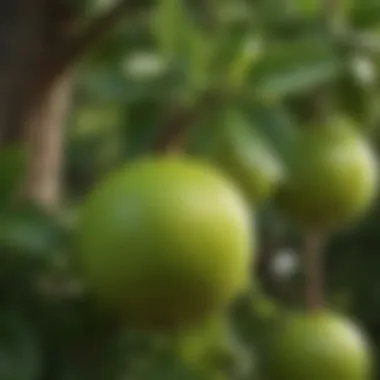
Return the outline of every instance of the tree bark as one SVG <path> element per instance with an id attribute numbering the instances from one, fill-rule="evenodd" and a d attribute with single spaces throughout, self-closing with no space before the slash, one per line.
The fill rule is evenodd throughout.
<path id="1" fill-rule="evenodd" d="M 53 210 L 60 204 L 62 187 L 61 176 L 63 161 L 64 131 L 64 126 L 68 109 L 70 103 L 72 83 L 70 74 L 66 74 L 56 80 L 49 89 L 39 107 L 37 105 L 28 122 L 28 134 L 26 139 L 29 156 L 29 162 L 27 175 L 25 185 L 25 197 L 26 197 L 36 202 L 45 208 Z"/>
<path id="2" fill-rule="evenodd" d="M 53 207 L 59 202 L 60 176 L 62 160 L 62 129 L 70 92 L 69 87 L 68 75 L 64 74 L 45 85 L 50 78 L 51 73 L 60 52 L 65 46 L 73 16 L 61 0 L 0 0 L 0 142 L 3 146 L 7 144 L 19 144 L 27 148 L 28 160 L 28 168 L 22 194 L 45 207 Z"/>
<path id="3" fill-rule="evenodd" d="M 70 75 L 69 70 L 74 62 L 108 32 L 125 14 L 135 15 L 146 10 L 151 4 L 151 0 L 121 0 L 105 12 L 84 26 L 73 7 L 74 2 L 63 0 L 0 0 L 0 147 L 9 144 L 19 144 L 26 147 L 29 159 L 29 166 L 22 194 L 48 208 L 55 207 L 59 201 L 60 183 L 60 176 L 62 161 L 63 126 L 70 96 Z"/>
<path id="4" fill-rule="evenodd" d="M 36 76 L 32 74 L 37 70 L 42 46 L 41 42 L 42 30 L 41 26 L 43 18 L 42 9 L 42 0 L 0 0 L 0 135 L 2 143 L 18 142 L 25 131 L 21 127 L 24 123 L 26 117 L 28 100 L 36 81 Z"/>

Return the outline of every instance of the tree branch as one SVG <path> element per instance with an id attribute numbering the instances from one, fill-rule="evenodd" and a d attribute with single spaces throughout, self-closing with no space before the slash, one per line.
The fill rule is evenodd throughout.
<path id="1" fill-rule="evenodd" d="M 189 128 L 201 118 L 204 112 L 209 110 L 215 106 L 215 105 L 220 103 L 220 97 L 215 94 L 210 92 L 206 92 L 197 99 L 192 107 L 178 107 L 171 112 L 166 122 L 162 127 L 162 133 L 160 134 L 156 143 L 155 150 L 158 152 L 164 152 L 173 148 L 177 148 L 181 145 L 182 139 Z"/>
<path id="2" fill-rule="evenodd" d="M 119 0 L 119 2 L 97 17 L 96 17 L 85 27 L 72 35 L 68 36 L 65 46 L 58 52 L 55 58 L 55 63 L 51 65 L 47 70 L 45 82 L 42 85 L 42 87 L 48 87 L 53 81 L 67 70 L 78 59 L 109 33 L 125 16 L 135 16 L 141 12 L 146 11 L 152 3 L 152 0 Z"/>
<path id="3" fill-rule="evenodd" d="M 146 10 L 151 5 L 152 1 L 144 0 L 120 0 L 118 3 L 90 22 L 89 25 L 69 42 L 68 48 L 65 54 L 66 64 L 70 63 L 79 57 L 100 40 L 119 22 L 127 15 L 135 15 L 140 12 Z"/>
<path id="4" fill-rule="evenodd" d="M 311 232 L 305 234 L 304 241 L 303 257 L 304 263 L 305 287 L 305 295 L 306 309 L 311 312 L 315 311 L 324 306 L 323 287 L 322 249 L 323 248 L 324 238 L 320 233 L 309 233 Z"/>

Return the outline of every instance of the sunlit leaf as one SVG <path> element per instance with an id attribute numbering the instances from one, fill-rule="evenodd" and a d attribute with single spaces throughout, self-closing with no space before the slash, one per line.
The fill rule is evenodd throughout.
<path id="1" fill-rule="evenodd" d="M 263 55 L 261 60 L 255 66 L 252 71 L 251 76 L 254 86 L 261 97 L 268 99 L 274 99 L 309 91 L 323 84 L 328 83 L 336 79 L 340 73 L 341 63 L 334 50 L 322 40 L 318 39 L 307 39 L 284 44 L 270 45 L 267 48 L 267 53 Z"/>
<path id="2" fill-rule="evenodd" d="M 258 132 L 264 136 L 269 143 L 282 158 L 285 158 L 291 149 L 297 130 L 295 122 L 291 116 L 282 105 L 276 104 L 257 102 L 247 103 L 243 105 L 252 129 L 257 129 Z"/>
<path id="3" fill-rule="evenodd" d="M 245 38 L 238 42 L 238 47 L 240 47 L 236 51 L 229 68 L 229 72 L 230 82 L 232 86 L 240 86 L 244 84 L 250 71 L 254 67 L 255 63 L 259 61 L 263 52 L 262 47 L 262 42 L 259 36 L 253 36 L 249 38 Z"/>
<path id="4" fill-rule="evenodd" d="M 188 31 L 191 23 L 189 19 L 186 11 L 184 2 L 180 0 L 163 0 L 159 1 L 154 13 L 153 25 L 156 39 L 160 50 L 165 57 L 171 60 L 176 56 L 182 47 L 183 44 L 187 44 L 189 39 Z"/>
<path id="5" fill-rule="evenodd" d="M 204 88 L 210 82 L 210 78 L 211 73 L 209 65 L 213 56 L 214 44 L 213 39 L 205 33 L 192 17 L 184 1 L 172 0 L 161 0 L 154 11 L 153 24 L 154 33 L 158 46 L 160 52 L 170 65 L 180 66 L 184 69 L 186 81 L 184 84 L 190 86 L 191 91 L 196 91 Z"/>

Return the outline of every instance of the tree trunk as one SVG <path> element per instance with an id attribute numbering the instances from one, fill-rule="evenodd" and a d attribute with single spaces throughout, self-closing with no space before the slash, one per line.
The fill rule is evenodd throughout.
<path id="1" fill-rule="evenodd" d="M 36 84 L 36 76 L 32 74 L 37 70 L 40 58 L 41 44 L 42 0 L 2 0 L 0 3 L 0 131 L 1 141 L 5 143 L 14 142 L 19 142 L 22 138 L 24 128 L 21 127 L 24 123 L 27 114 L 26 108 L 32 89 Z"/>
<path id="2" fill-rule="evenodd" d="M 28 171 L 25 186 L 26 192 L 25 196 L 37 202 L 46 208 L 53 209 L 59 205 L 62 186 L 61 178 L 64 136 L 64 125 L 71 95 L 71 76 L 65 75 L 60 78 L 50 87 L 45 99 L 40 106 L 33 110 L 33 114 L 29 121 L 27 140 L 27 147 L 29 154 L 29 160 Z"/>
<path id="3" fill-rule="evenodd" d="M 70 92 L 67 71 L 74 62 L 108 32 L 125 14 L 135 15 L 146 10 L 151 4 L 151 0 L 120 0 L 106 11 L 93 19 L 89 24 L 84 27 L 75 9 L 75 1 L 61 0 L 0 0 L 0 147 L 11 143 L 25 146 L 29 155 L 29 166 L 22 194 L 46 207 L 55 207 L 59 199 L 62 152 L 63 124 Z"/>
<path id="4" fill-rule="evenodd" d="M 2 145 L 15 143 L 24 146 L 27 150 L 29 162 L 25 185 L 22 194 L 45 207 L 55 207 L 59 200 L 61 163 L 62 159 L 62 130 L 70 93 L 69 74 L 64 74 L 59 78 L 51 78 L 52 69 L 65 46 L 74 16 L 61 0 L 0 0 L 0 141 Z"/>

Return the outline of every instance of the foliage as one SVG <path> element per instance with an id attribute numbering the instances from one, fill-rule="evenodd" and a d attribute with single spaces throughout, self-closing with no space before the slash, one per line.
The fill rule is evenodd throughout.
<path id="1" fill-rule="evenodd" d="M 245 118 L 254 134 L 265 140 L 280 157 L 286 157 L 294 136 L 300 128 L 321 114 L 344 115 L 352 118 L 378 150 L 380 141 L 379 87 L 380 51 L 376 38 L 380 24 L 380 6 L 377 0 L 340 1 L 340 7 L 326 12 L 322 1 L 298 0 L 254 0 L 193 1 L 159 0 L 150 13 L 123 22 L 81 63 L 68 130 L 65 175 L 67 194 L 62 212 L 52 216 L 29 204 L 14 205 L 10 197 L 22 175 L 25 163 L 18 149 L 0 152 L 0 286 L 0 378 L 10 380 L 84 380 L 88 379 L 129 380 L 189 380 L 260 379 L 260 373 L 255 365 L 264 335 L 284 306 L 288 307 L 301 304 L 299 268 L 294 273 L 276 265 L 287 252 L 299 249 L 299 237 L 293 225 L 278 215 L 270 201 L 257 208 L 259 226 L 263 232 L 259 273 L 263 289 L 255 284 L 250 295 L 238 301 L 229 316 L 231 322 L 210 333 L 207 329 L 197 333 L 196 364 L 179 357 L 178 335 L 152 335 L 120 326 L 99 311 L 81 283 L 75 259 L 75 215 L 85 194 L 106 173 L 122 163 L 151 151 L 166 127 L 173 110 L 195 107 L 206 92 L 216 99 L 216 106 L 201 110 L 198 119 L 187 126 L 184 149 L 195 155 L 207 149 L 218 130 L 221 111 L 229 110 Z M 331 304 L 359 319 L 371 338 L 376 354 L 380 358 L 379 314 L 380 310 L 380 279 L 379 232 L 380 208 L 377 204 L 365 220 L 334 235 L 326 248 L 326 297 Z M 70 2 L 88 17 L 103 3 L 112 5 L 112 1 Z"/>

